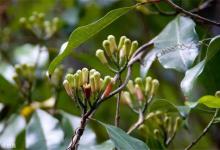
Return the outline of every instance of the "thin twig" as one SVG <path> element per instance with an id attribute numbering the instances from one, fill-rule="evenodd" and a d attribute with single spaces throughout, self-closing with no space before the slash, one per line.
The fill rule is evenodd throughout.
<path id="1" fill-rule="evenodd" d="M 195 13 L 205 9 L 210 6 L 211 3 L 215 1 L 216 0 L 208 0 L 206 1 L 198 6 L 198 7 L 191 10 L 190 12 Z"/>
<path id="2" fill-rule="evenodd" d="M 139 116 L 138 120 L 135 124 L 131 126 L 127 132 L 127 134 L 129 134 L 139 127 L 139 126 L 143 124 L 144 120 L 144 115 L 141 109 L 139 111 Z"/>
<path id="3" fill-rule="evenodd" d="M 121 94 L 121 90 L 118 94 L 117 98 L 116 107 L 115 122 L 115 126 L 118 127 L 119 127 L 120 119 L 120 104 Z M 121 76 L 119 72 L 118 74 L 119 78 L 118 76 L 119 85 L 123 84 L 122 83 Z"/>
<path id="4" fill-rule="evenodd" d="M 212 118 L 206 127 L 200 135 L 189 145 L 185 148 L 185 150 L 189 150 L 190 149 L 198 143 L 203 136 L 207 133 L 211 126 L 214 122 L 216 117 L 217 117 L 219 109 L 216 109 L 216 110 Z"/>
<path id="5" fill-rule="evenodd" d="M 199 15 L 193 13 L 184 9 L 181 7 L 177 5 L 173 2 L 170 0 L 164 0 L 164 1 L 179 12 L 183 13 L 195 19 L 202 21 L 202 22 L 212 24 L 220 27 L 220 22 L 217 22 L 206 18 Z"/>

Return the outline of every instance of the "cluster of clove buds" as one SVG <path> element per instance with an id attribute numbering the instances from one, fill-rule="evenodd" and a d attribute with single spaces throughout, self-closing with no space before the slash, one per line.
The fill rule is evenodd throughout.
<path id="1" fill-rule="evenodd" d="M 141 126 L 140 127 L 141 130 L 145 132 L 149 135 L 153 135 L 156 140 L 160 141 L 163 146 L 165 143 L 165 146 L 169 144 L 170 142 L 174 137 L 177 131 L 181 125 L 181 118 L 178 116 L 172 115 L 168 115 L 168 114 L 161 111 L 154 111 L 156 112 L 152 112 L 145 116 L 145 123 Z"/>
<path id="2" fill-rule="evenodd" d="M 33 14 L 28 18 L 23 17 L 19 19 L 20 24 L 24 26 L 25 29 L 29 30 L 36 36 L 41 39 L 48 39 L 58 30 L 59 24 L 59 18 L 56 17 L 51 20 L 52 21 L 46 20 L 45 19 L 45 14 L 43 13 L 33 12 Z"/>
<path id="3" fill-rule="evenodd" d="M 132 41 L 128 38 L 125 36 L 121 36 L 121 37 L 117 46 L 116 40 L 114 35 L 109 35 L 106 40 L 103 41 L 103 46 L 104 50 L 100 49 L 97 50 L 96 53 L 97 58 L 104 64 L 107 64 L 110 69 L 113 70 L 119 70 L 125 66 L 130 58 L 131 58 L 132 54 L 137 50 L 138 46 L 138 42 L 136 41 Z"/>
<path id="4" fill-rule="evenodd" d="M 144 109 L 145 106 L 151 102 L 153 97 L 156 93 L 159 86 L 159 81 L 156 79 L 152 79 L 152 77 L 147 77 L 144 79 L 140 77 L 138 77 L 134 80 L 136 81 L 131 80 L 130 79 L 127 85 L 127 87 L 128 91 L 123 91 L 122 94 L 122 100 L 131 108 L 136 112 L 137 112 L 141 109 Z"/>
<path id="5" fill-rule="evenodd" d="M 109 76 L 105 76 L 103 80 L 101 77 L 101 74 L 97 71 L 94 69 L 89 70 L 86 68 L 81 69 L 83 70 L 77 70 L 75 74 L 68 74 L 65 76 L 65 80 L 63 82 L 64 87 L 68 95 L 81 106 L 82 104 L 86 106 L 87 102 L 92 106 L 92 102 L 94 102 L 98 100 L 99 98 L 108 96 L 112 89 L 114 82 L 113 78 L 112 78 Z"/>

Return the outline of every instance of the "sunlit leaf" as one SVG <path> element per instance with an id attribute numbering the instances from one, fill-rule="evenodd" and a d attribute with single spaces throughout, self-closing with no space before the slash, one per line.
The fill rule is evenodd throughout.
<path id="1" fill-rule="evenodd" d="M 109 25 L 121 16 L 128 12 L 130 10 L 134 8 L 134 6 L 130 7 L 126 7 L 113 10 L 108 13 L 103 17 L 97 21 L 85 26 L 80 27 L 73 31 L 70 36 L 68 42 L 67 47 L 62 51 L 60 51 L 59 55 L 52 61 L 49 67 L 48 72 L 49 74 L 53 73 L 54 70 L 59 63 L 67 56 L 71 53 L 73 49 L 77 47 L 83 43 L 103 29 Z"/>
<path id="2" fill-rule="evenodd" d="M 108 140 L 98 145 L 92 146 L 81 146 L 80 145 L 79 150 L 89 150 L 87 149 L 92 150 L 112 150 L 114 147 L 114 145 L 111 140 Z"/>
<path id="3" fill-rule="evenodd" d="M 59 124 L 58 120 L 49 114 L 44 111 L 40 110 L 36 110 L 36 111 L 33 115 L 26 129 L 26 148 L 29 149 L 39 149 L 43 150 L 60 149 L 64 138 L 64 134 Z"/>
<path id="4" fill-rule="evenodd" d="M 185 76 L 181 83 L 181 88 L 185 96 L 191 100 L 192 91 L 195 83 L 198 77 L 203 71 L 207 62 L 210 60 L 219 52 L 220 48 L 220 36 L 215 36 L 210 42 L 205 59 L 190 69 L 186 71 Z"/>
<path id="5" fill-rule="evenodd" d="M 198 48 L 197 46 L 198 42 L 198 38 L 197 34 L 195 30 L 195 25 L 194 21 L 187 17 L 179 16 L 177 16 L 174 20 L 169 23 L 159 35 L 155 38 L 154 42 L 155 48 L 159 50 L 160 51 L 157 55 L 158 58 L 161 64 L 166 68 L 171 68 L 183 72 L 190 68 L 195 59 L 198 54 Z"/>
<path id="6" fill-rule="evenodd" d="M 180 84 L 182 91 L 188 100 L 191 96 L 191 92 L 193 89 L 193 85 L 194 85 L 196 80 L 198 77 L 202 72 L 205 66 L 205 60 L 202 61 L 190 69 L 186 71 L 185 76 L 181 82 L 181 86 Z"/>
<path id="7" fill-rule="evenodd" d="M 132 137 L 126 133 L 121 129 L 111 125 L 106 125 L 108 124 L 101 123 L 106 129 L 111 140 L 114 144 L 117 149 L 122 150 L 147 150 L 149 149 L 147 145 L 143 142 L 140 140 L 133 137 Z"/>
<path id="8" fill-rule="evenodd" d="M 148 72 L 148 71 L 150 68 L 153 62 L 156 60 L 157 50 L 154 49 L 152 50 L 145 56 L 141 65 L 140 73 L 142 77 L 146 76 Z"/>
<path id="9" fill-rule="evenodd" d="M 2 148 L 8 149 L 16 147 L 15 143 L 17 135 L 25 128 L 25 119 L 22 117 L 18 115 L 12 115 L 6 123 L 6 128 L 2 132 L 0 136 L 0 144 Z"/>
<path id="10" fill-rule="evenodd" d="M 141 68 L 141 72 L 142 76 L 145 76 L 149 69 L 153 61 L 157 58 L 164 68 L 174 69 L 178 71 L 183 72 L 190 68 L 195 59 L 198 54 L 198 38 L 197 34 L 195 30 L 195 25 L 194 21 L 187 17 L 179 16 L 177 16 L 174 20 L 169 23 L 158 36 L 153 39 L 154 45 L 154 49 L 145 56 L 144 61 L 144 62 Z"/>
<path id="11" fill-rule="evenodd" d="M 208 96 L 204 96 L 199 99 L 198 102 L 207 106 L 211 108 L 220 108 L 220 98 L 215 96 L 207 95 Z"/>

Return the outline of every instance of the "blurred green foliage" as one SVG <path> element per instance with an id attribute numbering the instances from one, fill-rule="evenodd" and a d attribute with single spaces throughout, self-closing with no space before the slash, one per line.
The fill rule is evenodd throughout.
<path id="1" fill-rule="evenodd" d="M 56 71 L 62 74 L 60 78 L 56 73 L 53 82 L 49 81 L 46 74 L 49 63 L 58 55 L 61 45 L 68 40 L 70 33 L 75 29 L 80 26 L 86 25 L 102 17 L 110 10 L 135 4 L 136 2 L 132 0 L 36 0 L 1 0 L 0 3 L 0 104 L 0 138 L 12 137 L 8 145 L 16 143 L 17 149 L 24 149 L 24 142 L 25 136 L 34 129 L 40 134 L 39 138 L 46 138 L 45 130 L 40 125 L 35 128 L 36 124 L 44 124 L 43 115 L 55 122 L 63 122 L 55 132 L 62 129 L 70 129 L 61 136 L 70 139 L 74 129 L 80 121 L 75 121 L 72 115 L 76 116 L 80 115 L 79 110 L 67 95 L 62 85 L 63 75 L 67 72 L 72 72 L 83 67 L 94 68 L 104 75 L 114 75 L 101 64 L 95 56 L 95 51 L 102 46 L 102 41 L 110 34 L 115 35 L 118 40 L 120 36 L 125 35 L 132 40 L 137 40 L 142 45 L 156 36 L 176 16 L 166 16 L 157 14 L 154 6 L 149 4 L 142 9 L 132 11 L 117 20 L 90 39 L 75 49 L 69 57 L 65 59 L 62 65 L 58 67 Z M 150 69 L 148 74 L 160 80 L 160 86 L 156 99 L 161 100 L 166 100 L 177 105 L 183 105 L 185 100 L 180 88 L 180 82 L 185 75 L 174 70 L 162 68 L 160 64 L 156 61 Z M 178 132 L 175 139 L 171 144 L 169 149 L 183 149 L 190 142 L 192 138 L 199 134 L 210 118 L 211 114 L 200 110 L 206 110 L 211 113 L 212 109 L 200 108 L 192 111 L 188 119 L 184 120 L 184 128 Z M 205 94 L 214 95 L 215 91 L 220 90 L 220 78 L 219 61 L 220 53 L 218 52 L 207 64 L 197 83 L 196 89 L 193 94 L 198 98 Z M 30 21 L 30 17 L 35 13 L 45 13 L 45 21 L 52 21 L 55 17 L 60 19 L 56 31 L 47 39 L 36 36 L 34 32 L 19 22 L 20 18 L 24 17 Z M 15 72 L 14 68 L 16 64 L 29 64 L 34 65 L 35 69 L 34 74 L 34 80 L 29 97 L 33 103 L 30 105 L 27 98 L 13 79 Z M 93 118 L 109 124 L 113 124 L 116 104 L 116 98 L 113 97 L 101 105 Z M 104 129 L 93 120 L 89 125 L 87 136 L 89 137 L 88 145 L 92 145 L 101 143 L 109 139 Z M 218 141 L 219 137 L 215 132 L 220 130 L 218 125 L 205 136 L 194 149 L 219 149 Z M 121 104 L 121 122 L 120 127 L 126 131 L 136 120 L 137 116 L 126 105 Z M 211 37 L 215 34 L 208 30 L 206 26 L 202 24 L 197 24 L 196 29 L 200 40 Z M 192 9 L 198 6 L 202 2 L 199 0 L 175 0 L 176 3 L 188 10 Z M 131 135 L 144 141 L 148 141 L 144 132 L 138 130 Z M 133 69 L 132 78 L 140 76 L 140 65 L 135 65 Z M 161 3 L 157 6 L 166 11 L 174 11 L 164 3 Z M 62 140 L 58 141 L 60 148 L 63 148 L 70 142 L 62 143 Z M 201 59 L 205 54 L 207 48 L 201 48 Z M 43 109 L 55 116 L 52 118 L 47 113 L 37 109 Z M 4 141 L 0 139 L 0 146 L 4 148 L 3 145 Z M 209 10 L 204 14 L 209 14 Z M 26 121 L 22 116 L 26 116 Z M 14 116 L 19 116 L 16 120 Z M 57 109 L 53 109 L 54 105 Z M 17 129 L 15 133 L 13 129 Z M 174 108 L 177 113 L 177 108 Z M 34 117 L 31 117 L 32 112 Z M 13 135 L 19 133 L 19 135 Z"/>

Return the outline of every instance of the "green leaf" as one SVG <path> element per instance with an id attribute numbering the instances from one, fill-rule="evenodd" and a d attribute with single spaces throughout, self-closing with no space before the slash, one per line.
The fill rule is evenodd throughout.
<path id="1" fill-rule="evenodd" d="M 0 146 L 3 148 L 8 149 L 16 147 L 16 145 L 15 144 L 17 135 L 19 135 L 25 127 L 25 119 L 19 115 L 15 114 L 11 116 L 7 122 L 6 120 L 6 126 L 4 130 L 0 135 Z"/>
<path id="2" fill-rule="evenodd" d="M 163 112 L 166 113 L 177 113 L 182 117 L 185 119 L 188 115 L 190 112 L 191 108 L 188 106 L 177 106 L 170 102 L 166 100 L 157 100 L 153 102 L 149 107 L 148 111 L 150 112 L 154 112 L 158 110 Z"/>
<path id="3" fill-rule="evenodd" d="M 20 98 L 18 89 L 8 81 L 1 75 L 0 76 L 0 102 L 7 104 L 13 104 L 13 105 L 19 102 Z"/>
<path id="4" fill-rule="evenodd" d="M 80 145 L 79 150 L 89 150 L 87 149 L 92 150 L 110 150 L 114 149 L 114 145 L 111 140 L 108 140 L 98 145 L 92 146 L 81 146 Z"/>
<path id="5" fill-rule="evenodd" d="M 203 71 L 207 62 L 209 61 L 219 52 L 220 48 L 220 36 L 216 36 L 211 40 L 207 50 L 206 58 L 199 63 L 190 69 L 186 71 L 184 79 L 181 82 L 181 88 L 185 96 L 191 100 L 193 99 L 192 94 L 193 94 L 192 92 L 194 85 L 196 81 L 199 76 Z"/>
<path id="6" fill-rule="evenodd" d="M 148 71 L 150 68 L 152 64 L 156 59 L 157 51 L 158 50 L 154 49 L 150 51 L 144 58 L 142 63 L 141 64 L 140 73 L 142 77 L 145 77 L 147 75 Z"/>
<path id="7" fill-rule="evenodd" d="M 204 96 L 199 99 L 198 102 L 207 106 L 211 108 L 220 108 L 220 98 L 218 97 L 213 96 L 209 95 L 205 96 Z"/>
<path id="8" fill-rule="evenodd" d="M 26 148 L 32 150 L 39 149 L 43 150 L 56 149 L 61 149 L 62 143 L 64 138 L 64 134 L 59 124 L 58 120 L 46 112 L 41 110 L 36 110 L 33 115 L 26 129 Z"/>
<path id="9" fill-rule="evenodd" d="M 184 17 L 179 15 L 167 25 L 159 35 L 153 39 L 154 45 L 154 49 L 144 57 L 144 62 L 141 68 L 141 72 L 142 76 L 146 75 L 153 61 L 157 58 L 164 68 L 174 69 L 181 72 L 184 72 L 191 67 L 195 59 L 198 54 L 198 38 L 197 34 L 195 30 L 195 24 L 193 20 L 187 17 Z"/>
<path id="10" fill-rule="evenodd" d="M 52 74 L 58 64 L 66 57 L 71 53 L 73 49 L 77 47 L 83 43 L 103 29 L 109 25 L 121 16 L 125 14 L 132 9 L 136 7 L 132 6 L 130 7 L 125 7 L 113 10 L 108 13 L 103 17 L 97 21 L 85 26 L 80 27 L 73 31 L 70 36 L 68 42 L 68 43 L 65 49 L 61 51 L 60 52 L 59 54 L 51 63 L 48 70 L 49 75 Z"/>
<path id="11" fill-rule="evenodd" d="M 192 109 L 188 106 L 176 106 L 176 108 L 177 108 L 179 112 L 182 117 L 187 118 L 187 117 L 189 114 L 191 110 Z"/>
<path id="12" fill-rule="evenodd" d="M 186 71 L 185 76 L 181 82 L 180 87 L 181 85 L 181 89 L 184 94 L 187 100 L 188 99 L 190 100 L 193 99 L 193 96 L 191 92 L 192 91 L 194 86 L 193 86 L 195 83 L 198 77 L 202 72 L 205 66 L 205 62 L 207 61 L 204 60 L 202 61 L 190 69 Z"/>
<path id="13" fill-rule="evenodd" d="M 166 100 L 155 100 L 149 107 L 148 111 L 151 112 L 159 110 L 165 113 L 179 113 L 179 112 L 175 105 L 170 102 Z"/>
<path id="14" fill-rule="evenodd" d="M 193 20 L 187 17 L 179 16 L 177 16 L 174 20 L 169 23 L 162 32 L 158 35 L 154 41 L 155 48 L 159 49 L 160 51 L 157 55 L 159 61 L 163 66 L 165 68 L 171 68 L 181 72 L 185 72 L 191 66 L 195 59 L 198 54 L 198 48 L 197 46 L 198 42 L 198 38 L 197 34 L 195 30 L 195 24 Z"/>
<path id="15" fill-rule="evenodd" d="M 220 123 L 220 117 L 216 117 L 218 118 L 215 118 L 214 123 Z"/>
<path id="16" fill-rule="evenodd" d="M 147 150 L 149 149 L 147 145 L 145 143 L 140 140 L 130 136 L 121 129 L 114 126 L 105 124 L 100 122 L 106 129 L 112 142 L 113 142 L 116 148 L 120 150 Z"/>

